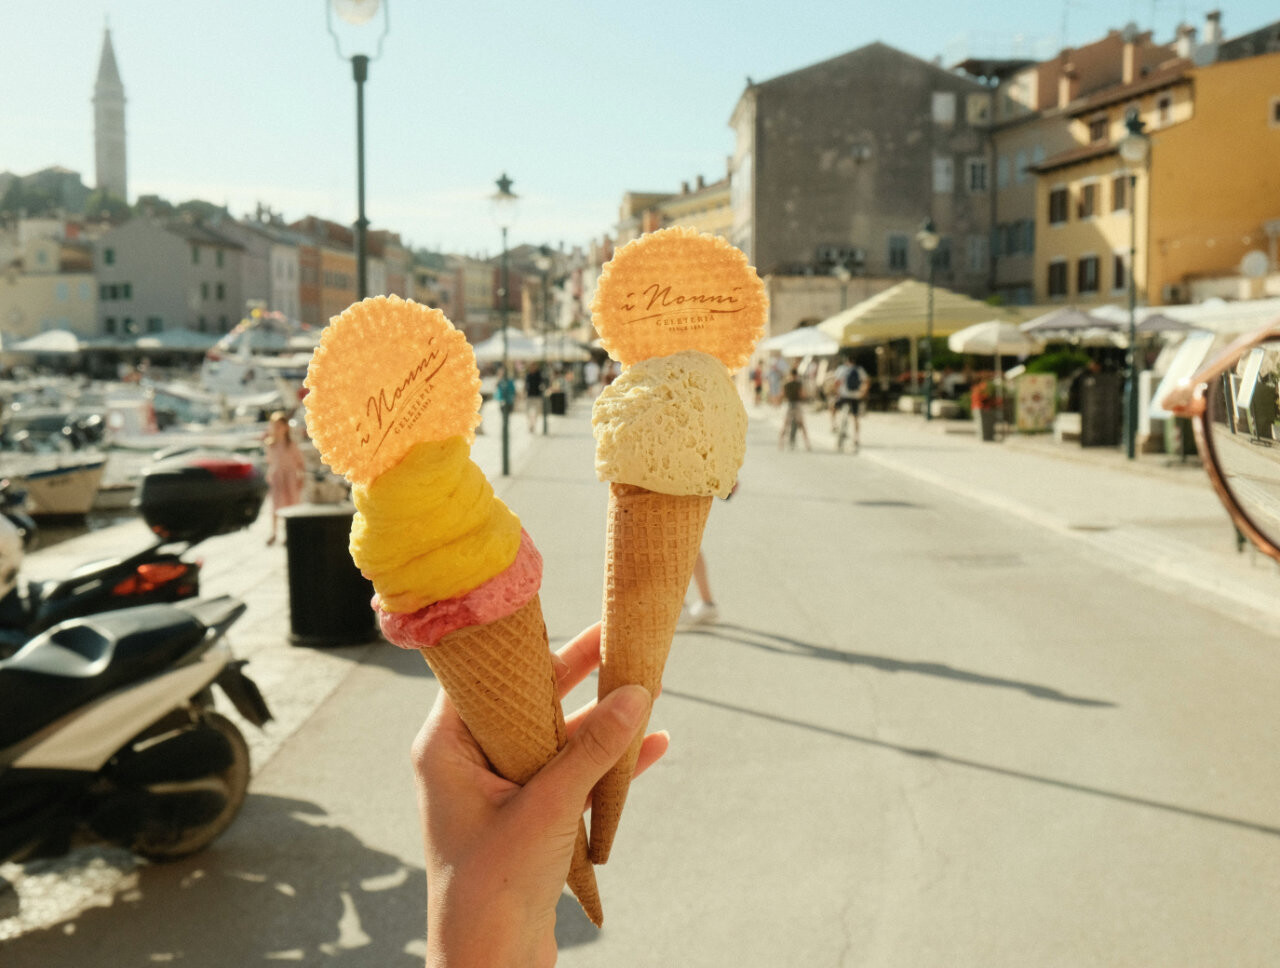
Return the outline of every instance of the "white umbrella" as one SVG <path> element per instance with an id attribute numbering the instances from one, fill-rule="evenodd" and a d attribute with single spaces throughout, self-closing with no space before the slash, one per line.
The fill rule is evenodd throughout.
<path id="1" fill-rule="evenodd" d="M 76 335 L 66 330 L 49 330 L 19 342 L 8 349 L 15 351 L 23 352 L 57 354 L 71 354 L 79 352 L 82 346 Z"/>
<path id="2" fill-rule="evenodd" d="M 993 320 L 969 326 L 948 336 L 948 346 L 953 352 L 984 356 L 1020 356 L 1038 351 L 1041 347 L 1040 341 L 1021 330 L 1017 324 L 1000 320 Z"/>
<path id="3" fill-rule="evenodd" d="M 785 358 L 800 358 L 810 356 L 832 356 L 840 351 L 839 343 L 833 338 L 814 326 L 805 326 L 777 336 L 772 337 L 761 342 L 760 349 L 768 351 L 777 351 Z"/>
<path id="4" fill-rule="evenodd" d="M 534 343 L 538 346 L 540 351 L 544 349 L 546 359 L 557 362 L 585 362 L 591 358 L 590 352 L 575 341 L 559 336 L 552 335 L 548 336 L 544 335 L 535 338 Z"/>
<path id="5" fill-rule="evenodd" d="M 523 331 L 508 327 L 506 334 L 505 357 L 510 362 L 528 362 L 543 359 L 542 348 Z M 500 330 L 473 347 L 477 362 L 484 363 L 502 362 L 504 355 L 504 345 L 503 332 Z"/>

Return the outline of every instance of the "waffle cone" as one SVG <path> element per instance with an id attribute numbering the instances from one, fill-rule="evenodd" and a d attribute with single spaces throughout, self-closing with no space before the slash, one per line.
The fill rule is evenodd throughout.
<path id="1" fill-rule="evenodd" d="M 666 661 L 699 548 L 712 497 L 708 496 L 672 496 L 630 485 L 611 483 L 606 534 L 605 578 L 598 694 L 601 698 L 620 686 L 638 682 L 654 696 L 658 694 Z M 598 782 L 592 794 L 590 857 L 596 863 L 607 862 L 645 733 L 642 728 L 620 761 Z"/>
<path id="2" fill-rule="evenodd" d="M 439 643 L 420 651 L 494 769 L 507 780 L 523 785 L 555 756 L 568 739 L 539 598 L 535 595 L 527 604 L 506 618 L 484 625 L 469 626 L 446 635 Z M 580 823 L 567 883 L 593 923 L 600 927 L 603 916 L 594 871 L 588 857 L 585 823 Z"/>

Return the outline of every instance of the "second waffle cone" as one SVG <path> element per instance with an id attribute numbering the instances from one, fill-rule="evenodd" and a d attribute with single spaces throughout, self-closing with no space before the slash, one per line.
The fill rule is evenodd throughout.
<path id="1" fill-rule="evenodd" d="M 438 644 L 419 650 L 495 770 L 507 780 L 523 785 L 564 747 L 567 734 L 538 595 L 509 617 L 491 623 L 466 627 L 446 635 Z M 601 926 L 603 915 L 595 875 L 588 857 L 585 823 L 580 822 L 567 883 L 594 925 Z"/>
<path id="2" fill-rule="evenodd" d="M 605 579 L 598 695 L 602 698 L 621 685 L 638 682 L 655 698 L 660 690 L 663 671 L 700 545 L 712 498 L 708 496 L 679 496 L 662 494 L 627 484 L 611 483 L 606 534 Z M 644 732 L 641 728 L 622 759 L 596 784 L 592 795 L 590 857 L 596 863 L 607 862 L 635 768 Z"/>

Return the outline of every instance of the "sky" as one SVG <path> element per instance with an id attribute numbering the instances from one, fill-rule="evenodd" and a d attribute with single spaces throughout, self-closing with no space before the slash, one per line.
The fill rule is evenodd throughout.
<path id="1" fill-rule="evenodd" d="M 373 228 L 396 231 L 411 246 L 474 255 L 497 255 L 502 239 L 488 202 L 500 174 L 509 174 L 520 200 L 509 243 L 578 247 L 611 233 L 624 191 L 674 192 L 701 174 L 709 182 L 723 178 L 734 138 L 727 122 L 749 78 L 762 81 L 880 41 L 925 59 L 951 63 L 966 55 L 1051 57 L 1064 45 L 1084 44 L 1132 21 L 1167 43 L 1182 20 L 1202 30 L 1206 11 L 1220 7 L 1226 37 L 1246 32 L 1278 19 L 1275 0 L 1235 0 L 1202 6 L 1191 0 L 987 0 L 979 5 L 933 0 L 897 4 L 859 0 L 643 0 L 542 0 L 536 4 L 488 0 L 385 0 L 387 29 L 365 87 L 365 209 Z M 92 93 L 106 24 L 125 88 L 129 194 L 215 201 L 241 217 L 262 201 L 291 221 L 312 214 L 350 225 L 357 214 L 355 87 L 349 57 L 375 53 L 383 22 L 344 31 L 336 44 L 327 27 L 326 0 L 0 0 L 0 170 L 26 174 L 54 164 L 75 170 L 94 187 Z"/>

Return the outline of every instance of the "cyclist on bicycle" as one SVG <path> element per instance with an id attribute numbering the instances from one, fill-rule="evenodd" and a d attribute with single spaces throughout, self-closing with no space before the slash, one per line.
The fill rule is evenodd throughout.
<path id="1" fill-rule="evenodd" d="M 843 407 L 848 410 L 852 425 L 852 440 L 854 453 L 858 451 L 860 444 L 860 413 L 870 388 L 869 379 L 865 370 L 857 364 L 851 354 L 835 371 L 833 378 L 834 388 L 834 399 L 832 407 L 833 430 L 840 432 L 840 411 Z M 843 436 L 841 432 L 838 441 L 838 449 L 842 446 Z"/>

